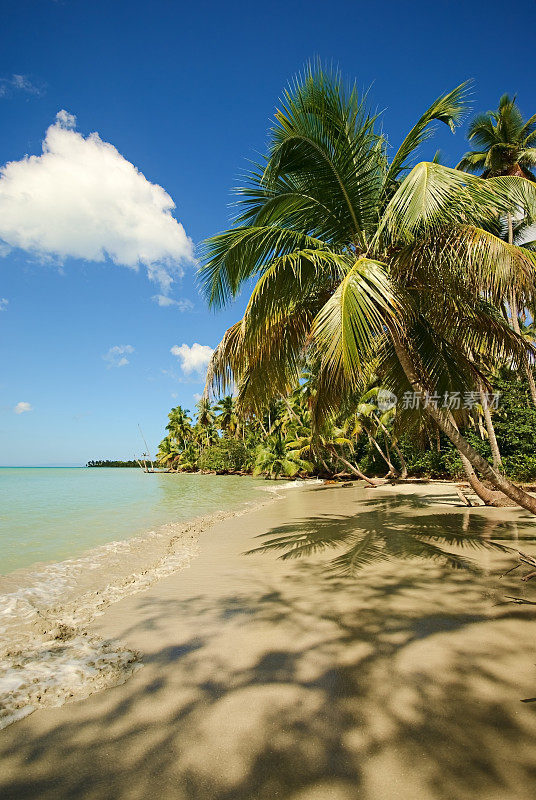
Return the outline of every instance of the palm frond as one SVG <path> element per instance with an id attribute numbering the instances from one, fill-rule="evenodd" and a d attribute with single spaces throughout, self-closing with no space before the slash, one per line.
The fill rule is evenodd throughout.
<path id="1" fill-rule="evenodd" d="M 376 245 L 383 234 L 389 242 L 411 242 L 418 232 L 434 231 L 450 225 L 466 224 L 480 226 L 493 223 L 499 215 L 522 210 L 532 217 L 536 209 L 536 186 L 526 179 L 513 176 L 500 177 L 484 180 L 466 173 L 429 162 L 421 162 L 411 171 L 391 199 L 384 212 L 375 240 Z"/>
<path id="2" fill-rule="evenodd" d="M 283 177 L 301 176 L 314 190 L 315 196 L 322 196 L 324 204 L 337 214 L 339 232 L 343 229 L 347 238 L 365 245 L 366 229 L 374 222 L 373 203 L 381 188 L 381 175 L 378 168 L 377 137 L 373 130 L 374 118 L 367 113 L 363 99 L 359 97 L 355 87 L 347 90 L 339 74 L 326 72 L 319 68 L 309 68 L 284 95 L 271 132 L 270 151 L 263 177 L 263 184 L 268 187 Z"/>
<path id="3" fill-rule="evenodd" d="M 321 354 L 325 372 L 335 380 L 342 376 L 351 383 L 355 382 L 362 369 L 362 363 L 370 354 L 376 337 L 382 334 L 388 321 L 395 323 L 398 306 L 393 289 L 389 281 L 384 264 L 362 257 L 356 263 L 320 311 L 313 324 L 313 336 L 316 346 Z"/>
<path id="4" fill-rule="evenodd" d="M 385 187 L 399 179 L 400 174 L 409 168 L 407 161 L 419 146 L 427 139 L 434 135 L 434 131 L 430 123 L 436 120 L 440 121 L 449 126 L 454 134 L 455 126 L 459 123 L 466 108 L 466 96 L 469 83 L 465 82 L 452 91 L 437 98 L 408 133 L 391 162 L 385 180 Z"/>
<path id="5" fill-rule="evenodd" d="M 198 278 L 210 306 L 221 306 L 237 294 L 243 282 L 262 271 L 263 266 L 274 258 L 301 249 L 325 248 L 325 243 L 298 230 L 293 230 L 283 226 L 273 225 L 235 227 L 209 238 L 202 247 L 202 252 L 205 262 L 198 272 Z"/>

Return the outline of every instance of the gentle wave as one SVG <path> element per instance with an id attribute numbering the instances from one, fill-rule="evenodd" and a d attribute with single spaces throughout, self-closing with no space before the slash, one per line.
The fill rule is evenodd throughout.
<path id="1" fill-rule="evenodd" d="M 249 502 L 239 510 L 216 512 L 185 523 L 167 524 L 140 536 L 99 546 L 80 557 L 32 569 L 20 570 L 0 579 L 0 729 L 40 708 L 58 706 L 72 699 L 81 699 L 99 690 L 124 682 L 140 665 L 140 655 L 117 642 L 105 641 L 86 630 L 87 626 L 111 604 L 147 588 L 160 579 L 186 568 L 197 554 L 199 535 L 210 526 L 224 519 L 245 514 L 281 497 L 281 490 L 304 486 L 302 480 L 265 488 L 271 496 L 259 502 Z"/>

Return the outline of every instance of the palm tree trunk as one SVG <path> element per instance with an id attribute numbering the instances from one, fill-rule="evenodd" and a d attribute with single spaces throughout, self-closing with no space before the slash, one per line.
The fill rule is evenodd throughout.
<path id="1" fill-rule="evenodd" d="M 481 381 L 478 381 L 478 387 L 483 413 L 492 455 L 493 465 L 497 471 L 502 471 L 502 460 L 493 424 L 486 393 Z"/>
<path id="2" fill-rule="evenodd" d="M 494 492 L 487 488 L 479 479 L 473 467 L 468 459 L 459 451 L 460 456 L 465 474 L 470 485 L 474 492 L 485 505 L 494 506 L 505 506 L 508 502 L 507 497 L 500 493 Z M 459 434 L 459 430 L 451 411 L 448 413 L 448 420 Z"/>
<path id="3" fill-rule="evenodd" d="M 321 456 L 320 459 L 320 460 L 323 467 L 327 475 L 333 474 L 331 473 L 325 461 Z"/>
<path id="4" fill-rule="evenodd" d="M 362 427 L 366 432 L 368 436 L 370 442 L 377 450 L 389 468 L 388 475 L 398 475 L 398 472 L 392 463 L 387 455 L 385 454 L 377 441 L 370 431 L 362 421 Z"/>
<path id="5" fill-rule="evenodd" d="M 378 486 L 379 483 L 368 477 L 352 464 L 338 453 L 334 448 L 328 448 L 334 457 L 347 467 L 352 473 L 356 475 L 361 479 L 365 481 L 370 485 L 374 487 Z"/>
<path id="6" fill-rule="evenodd" d="M 398 446 L 397 442 L 395 438 L 389 431 L 386 427 L 375 414 L 374 417 L 386 437 L 388 436 L 391 441 L 392 446 L 399 458 L 401 463 L 401 469 L 400 478 L 404 480 L 407 478 L 408 474 L 407 465 L 404 457 L 401 451 Z"/>
<path id="7" fill-rule="evenodd" d="M 438 426 L 454 445 L 462 456 L 468 461 L 473 470 L 477 469 L 494 487 L 516 503 L 536 515 L 536 498 L 519 488 L 491 466 L 483 457 L 478 454 L 459 432 L 456 427 L 441 410 L 435 401 L 430 400 L 416 370 L 412 357 L 406 345 L 402 340 L 397 330 L 391 328 L 391 334 L 394 347 L 401 365 L 412 387 L 424 404 L 425 410 Z M 494 504 L 499 502 L 498 497 L 489 503 Z"/>

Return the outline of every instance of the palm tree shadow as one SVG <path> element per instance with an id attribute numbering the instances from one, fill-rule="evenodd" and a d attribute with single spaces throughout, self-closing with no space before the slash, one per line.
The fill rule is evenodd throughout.
<path id="1" fill-rule="evenodd" d="M 356 516 L 339 515 L 335 516 L 321 515 L 303 519 L 295 523 L 279 526 L 259 535 L 262 544 L 247 551 L 247 555 L 278 551 L 282 560 L 301 558 L 335 550 L 339 551 L 335 557 L 328 560 L 326 567 L 331 573 L 353 577 L 360 570 L 377 562 L 393 559 L 424 559 L 442 563 L 452 568 L 479 572 L 479 565 L 460 551 L 494 550 L 508 552 L 510 547 L 490 538 L 507 540 L 512 538 L 512 524 L 480 516 L 471 516 L 465 512 L 442 515 L 435 513 L 407 514 L 408 510 L 417 509 L 422 512 L 429 505 L 413 498 L 390 498 L 386 501 L 373 500 L 361 502 L 360 506 L 372 506 L 372 510 L 359 512 Z"/>

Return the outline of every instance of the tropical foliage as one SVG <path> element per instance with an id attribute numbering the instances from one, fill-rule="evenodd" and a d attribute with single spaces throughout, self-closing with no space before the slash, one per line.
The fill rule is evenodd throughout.
<path id="1" fill-rule="evenodd" d="M 172 410 L 157 460 L 173 469 L 237 470 L 238 461 L 223 458 L 222 442 L 240 441 L 240 470 L 271 476 L 349 473 L 375 483 L 375 476 L 402 477 L 413 474 L 465 474 L 475 492 L 488 504 L 517 503 L 536 513 L 536 499 L 509 480 L 534 478 L 530 460 L 524 468 L 507 444 L 501 409 L 490 408 L 487 395 L 496 382 L 516 383 L 518 398 L 533 396 L 536 247 L 528 234 L 536 219 L 536 190 L 529 167 L 533 163 L 536 116 L 524 121 L 514 100 L 502 97 L 498 111 L 477 117 L 468 130 L 474 147 L 455 169 L 430 161 L 418 161 L 417 149 L 433 134 L 434 121 L 456 128 L 465 113 L 465 85 L 437 98 L 395 149 L 355 88 L 346 86 L 340 75 L 309 68 L 284 94 L 269 135 L 268 150 L 238 193 L 238 212 L 231 228 L 207 240 L 199 277 L 210 306 L 217 308 L 234 299 L 246 283 L 253 286 L 244 316 L 226 332 L 209 365 L 206 390 L 195 423 L 181 407 Z M 440 401 L 455 395 L 472 395 L 473 401 L 465 408 Z M 409 393 L 418 399 L 415 405 L 400 402 Z M 385 406 L 380 399 L 394 395 L 399 401 Z M 524 430 L 535 422 L 529 413 Z"/>
<path id="2" fill-rule="evenodd" d="M 238 191 L 238 214 L 232 227 L 208 240 L 200 276 L 209 304 L 218 307 L 235 297 L 247 280 L 255 283 L 243 318 L 228 330 L 212 358 L 206 389 L 214 395 L 236 386 L 237 407 L 244 416 L 259 416 L 270 402 L 279 402 L 297 390 L 306 372 L 314 377 L 308 405 L 312 437 L 319 437 L 324 426 L 354 414 L 356 398 L 368 390 L 372 363 L 380 386 L 400 396 L 411 390 L 420 398 L 420 409 L 395 409 L 397 434 L 416 425 L 440 433 L 456 447 L 470 483 L 485 502 L 496 504 L 513 501 L 536 513 L 536 500 L 507 479 L 498 465 L 492 466 L 459 431 L 465 424 L 464 415 L 437 402 L 446 393 L 477 391 L 488 385 L 488 374 L 496 369 L 530 363 L 533 345 L 513 328 L 505 300 L 515 286 L 515 296 L 527 308 L 533 307 L 535 257 L 531 249 L 502 238 L 504 227 L 514 217 L 532 225 L 536 214 L 536 186 L 524 175 L 492 171 L 484 178 L 424 160 L 414 166 L 416 150 L 432 133 L 431 123 L 438 120 L 453 129 L 465 113 L 464 85 L 438 98 L 414 125 L 393 155 L 388 140 L 355 88 L 346 87 L 340 75 L 309 68 L 286 92 L 276 113 L 265 158 L 249 174 L 247 184 Z M 521 126 L 515 164 L 529 164 L 533 118 Z M 515 119 L 515 104 L 509 103 L 509 119 Z"/>
<path id="3" fill-rule="evenodd" d="M 374 485 L 381 479 L 389 477 L 400 479 L 407 477 L 460 478 L 465 474 L 458 451 L 446 436 L 422 417 L 409 418 L 408 412 L 400 413 L 395 406 L 383 412 L 378 406 L 382 391 L 374 375 L 371 379 L 373 386 L 352 401 L 350 411 L 346 408 L 319 429 L 313 427 L 309 403 L 314 390 L 312 377 L 309 373 L 286 402 L 274 403 L 261 414 L 243 416 L 235 409 L 236 400 L 228 398 L 238 421 L 234 432 L 205 418 L 207 407 L 217 420 L 215 407 L 208 402 L 193 420 L 183 408 L 174 417 L 188 422 L 188 438 L 181 449 L 171 427 L 160 446 L 158 456 L 159 465 L 172 470 L 264 475 L 269 478 L 308 477 L 332 478 L 336 476 L 362 478 Z M 489 409 L 505 473 L 517 481 L 536 481 L 536 409 L 529 403 L 529 389 L 512 370 L 505 367 L 491 378 L 492 388 L 500 398 L 497 408 Z M 473 406 L 465 411 L 464 434 L 477 452 L 492 463 L 492 453 L 482 405 L 474 393 Z"/>

